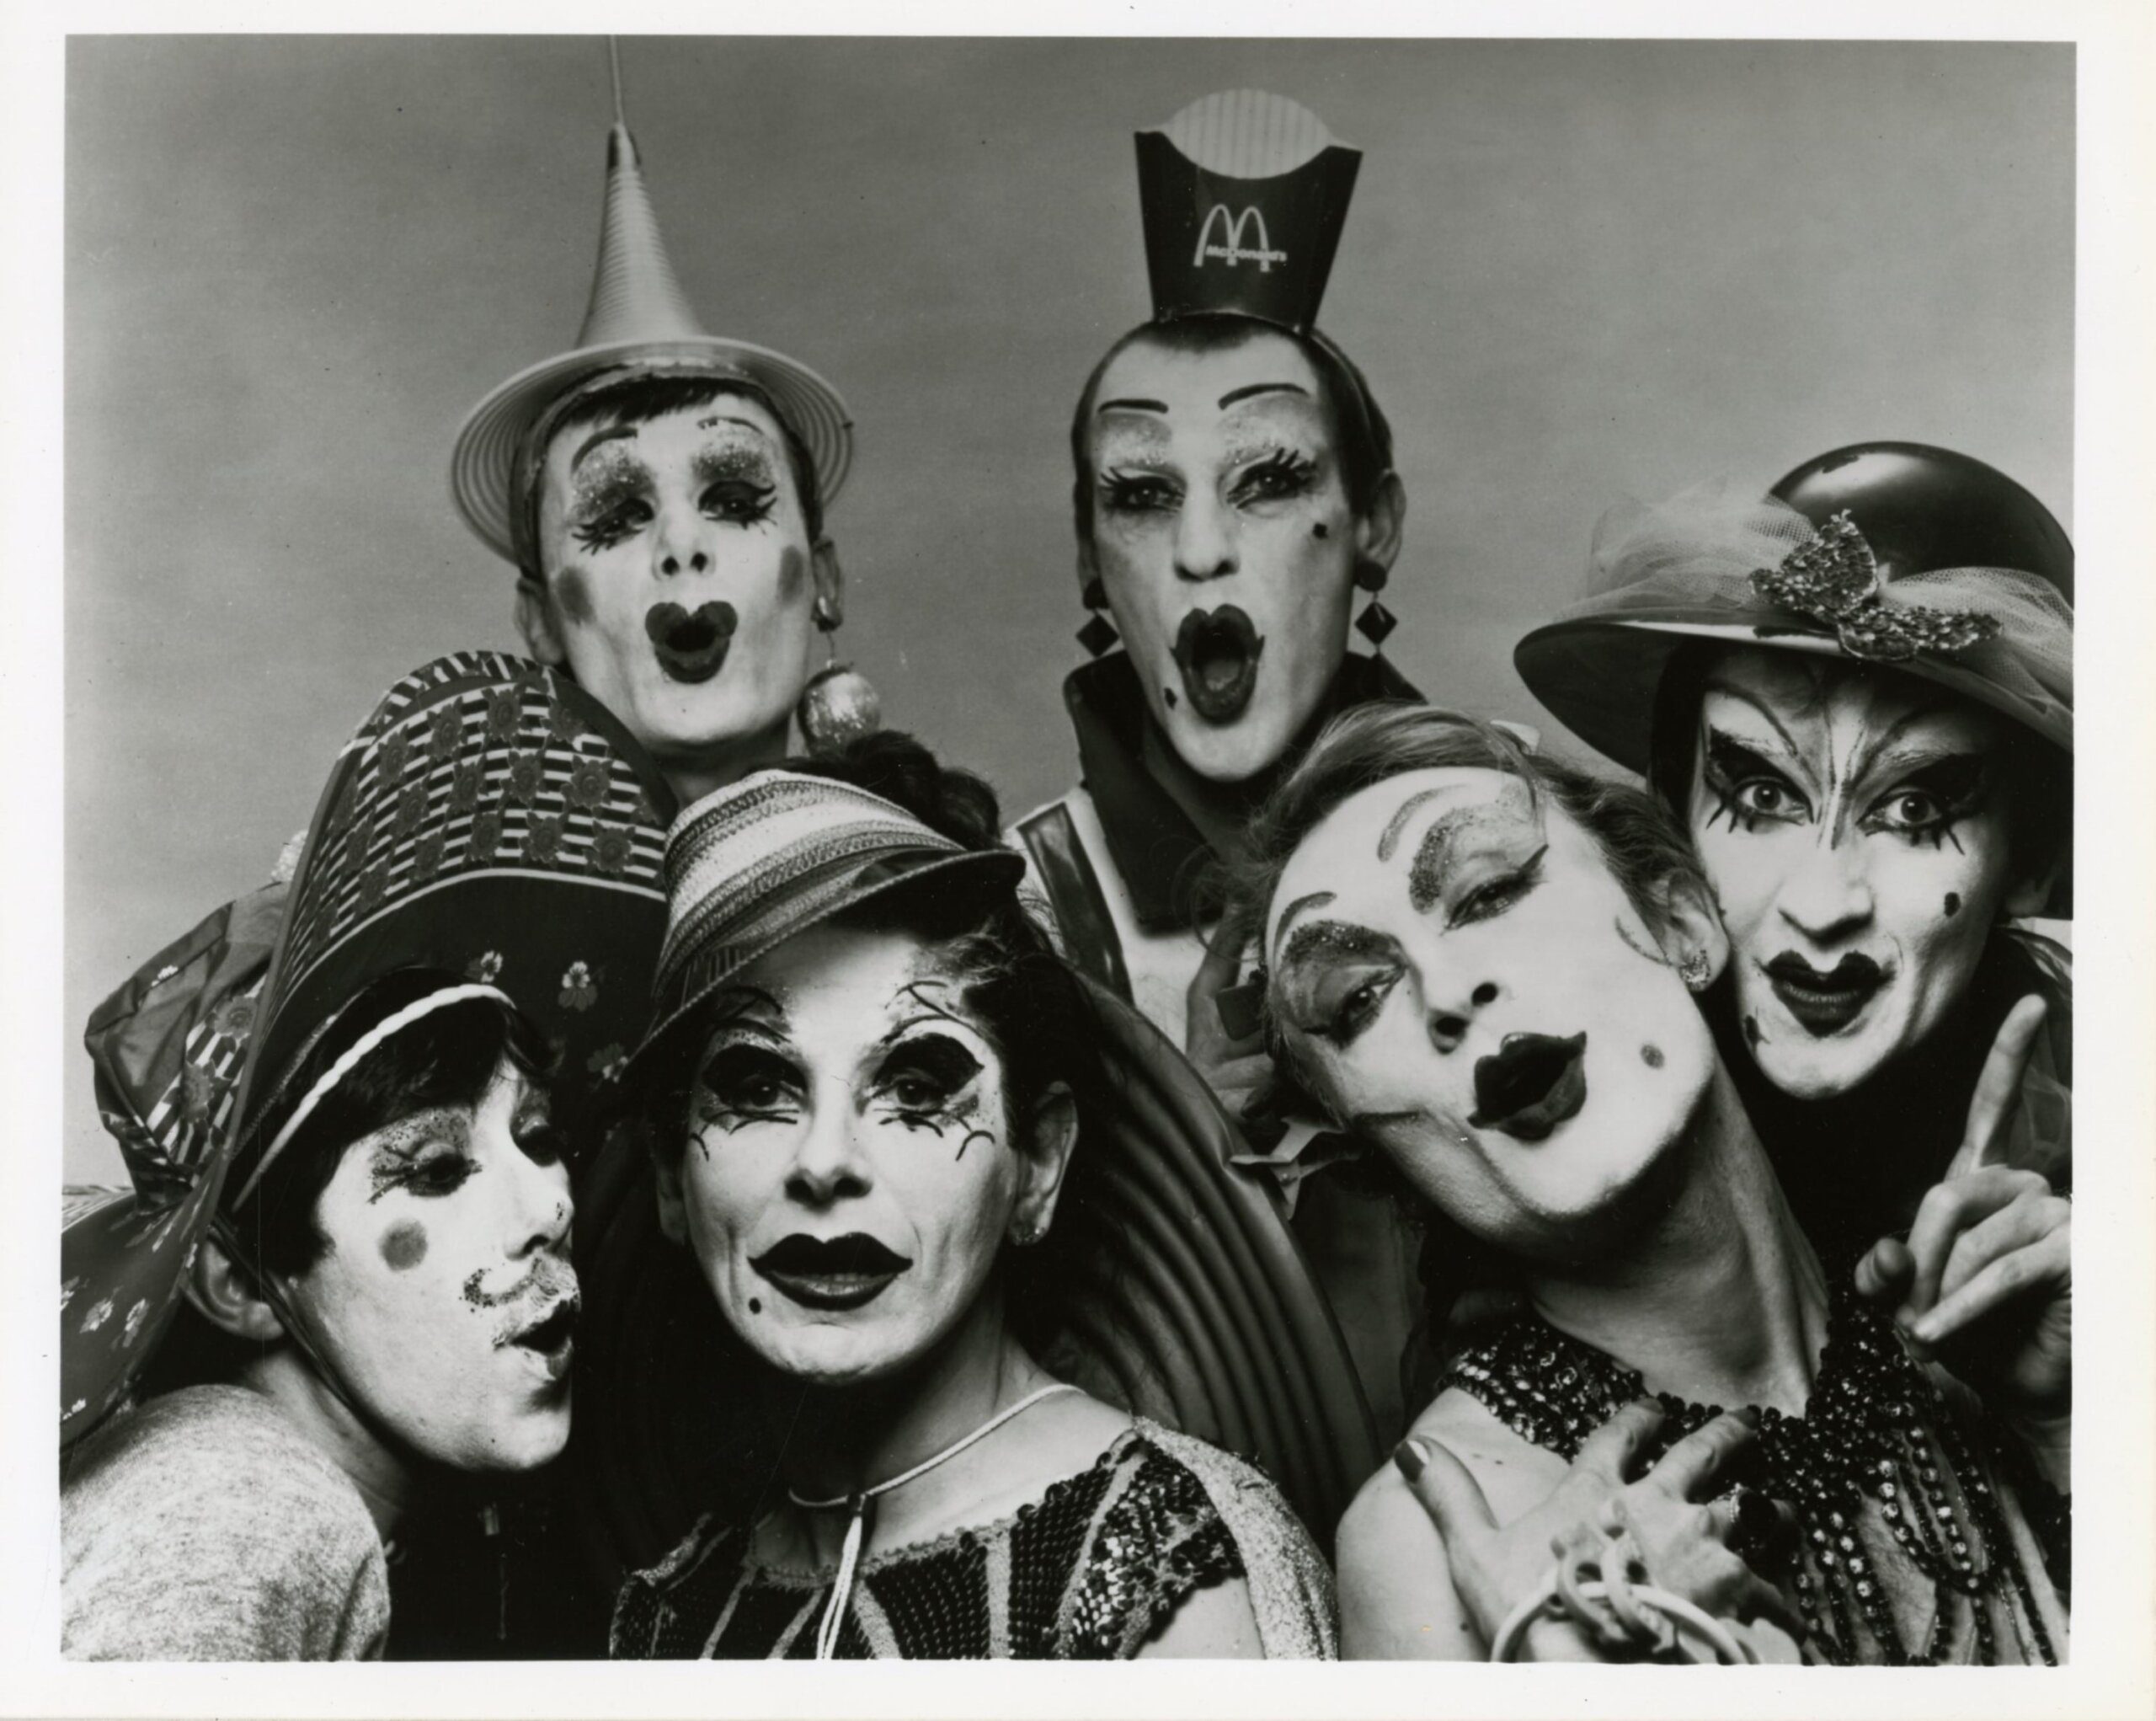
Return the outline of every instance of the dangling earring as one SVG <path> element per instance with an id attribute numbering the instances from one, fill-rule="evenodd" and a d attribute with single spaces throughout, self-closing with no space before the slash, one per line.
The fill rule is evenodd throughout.
<path id="1" fill-rule="evenodd" d="M 1106 612 L 1107 601 L 1102 580 L 1097 575 L 1085 580 L 1081 598 L 1086 608 L 1093 613 L 1075 635 L 1091 657 L 1098 659 L 1115 645 L 1120 637 Z"/>
<path id="2" fill-rule="evenodd" d="M 1374 595 L 1383 590 L 1389 578 L 1389 569 L 1375 561 L 1367 559 L 1358 562 L 1353 577 L 1357 586 L 1372 594 L 1371 601 L 1356 621 L 1357 630 L 1369 640 L 1376 652 L 1381 655 L 1384 641 L 1397 626 L 1397 618 L 1379 601 Z"/>
<path id="3" fill-rule="evenodd" d="M 1686 954 L 1678 965 L 1678 975 L 1689 990 L 1696 993 L 1705 990 L 1713 978 L 1711 963 L 1705 951 L 1694 950 Z"/>
<path id="4" fill-rule="evenodd" d="M 840 612 L 829 596 L 819 596 L 811 612 L 816 628 L 826 636 L 827 665 L 808 680 L 794 714 L 809 755 L 818 757 L 835 753 L 851 741 L 878 731 L 881 726 L 880 699 L 872 684 L 850 665 L 836 662 L 835 634 L 841 623 Z"/>

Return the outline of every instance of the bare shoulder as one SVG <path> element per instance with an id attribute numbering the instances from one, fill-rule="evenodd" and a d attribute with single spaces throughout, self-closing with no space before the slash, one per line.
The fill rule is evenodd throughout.
<path id="1" fill-rule="evenodd" d="M 1389 1462 L 1363 1485 L 1342 1520 L 1336 1543 L 1343 1659 L 1479 1659 L 1483 1648 L 1452 1585 L 1444 1541 L 1433 1521 L 1395 1465 Z M 1418 1419 L 1411 1433 L 1416 1439 L 1438 1443 L 1469 1462 L 1446 1434 L 1449 1416 L 1440 1413 L 1448 1392 Z"/>
<path id="2" fill-rule="evenodd" d="M 1182 1601 L 1158 1636 L 1137 1651 L 1139 1659 L 1259 1659 L 1266 1654 L 1248 1583 L 1242 1578 L 1234 1578 L 1194 1591 Z"/>
<path id="3" fill-rule="evenodd" d="M 1481 1490 L 1494 1521 L 1502 1526 L 1542 1503 L 1564 1478 L 1570 1467 L 1565 1459 L 1528 1440 L 1502 1423 L 1478 1400 L 1455 1387 L 1441 1393 L 1412 1426 L 1409 1437 L 1444 1446 L 1466 1468 Z"/>

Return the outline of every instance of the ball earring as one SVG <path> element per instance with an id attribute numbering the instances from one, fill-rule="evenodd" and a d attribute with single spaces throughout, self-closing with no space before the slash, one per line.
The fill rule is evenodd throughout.
<path id="1" fill-rule="evenodd" d="M 880 698 L 871 682 L 851 665 L 836 661 L 835 636 L 842 619 L 836 605 L 828 596 L 818 596 L 811 612 L 815 627 L 826 636 L 828 665 L 809 678 L 797 704 L 796 719 L 810 756 L 826 756 L 881 728 Z"/>
<path id="2" fill-rule="evenodd" d="M 1036 1245 L 1043 1240 L 1048 1232 L 1048 1225 L 1038 1221 L 1027 1221 L 1019 1222 L 1011 1233 L 1011 1243 L 1017 1248 L 1029 1248 Z"/>
<path id="3" fill-rule="evenodd" d="M 1120 637 L 1106 612 L 1107 604 L 1103 585 L 1098 575 L 1086 580 L 1081 592 L 1081 601 L 1087 610 L 1093 612 L 1075 636 L 1091 657 L 1098 659 L 1115 645 Z"/>

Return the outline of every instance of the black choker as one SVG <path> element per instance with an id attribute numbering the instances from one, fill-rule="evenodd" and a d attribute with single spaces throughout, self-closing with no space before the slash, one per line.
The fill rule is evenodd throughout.
<path id="1" fill-rule="evenodd" d="M 2056 1665 L 2056 1653 L 1993 1490 L 1993 1472 L 2011 1458 L 1987 1435 L 1993 1465 L 1980 1463 L 1967 1432 L 1924 1371 L 1908 1358 L 1888 1323 L 1842 1281 L 1830 1301 L 1828 1338 L 1804 1416 L 1764 1409 L 1751 1482 L 1796 1510 L 1802 1541 L 1787 1582 L 1807 1626 L 1807 1649 L 1833 1664 L 1877 1660 L 1890 1665 L 1929 1664 L 1940 1654 L 1952 1592 L 1968 1598 L 1979 1661 L 1994 1665 L 1999 1656 L 1993 1611 L 2003 1612 L 2020 1637 L 2021 1659 Z M 1572 1461 L 1586 1437 L 1624 1405 L 1645 1396 L 1641 1375 L 1530 1314 L 1462 1354 L 1446 1369 L 1439 1385 L 1459 1387 L 1523 1438 Z M 1929 1641 L 1918 1651 L 1903 1643 L 1879 1576 L 1878 1522 L 1886 1526 L 1905 1561 L 1931 1582 L 1938 1598 Z M 1720 1414 L 1720 1409 L 1657 1394 L 1667 1414 L 1652 1456 Z M 1860 1512 L 1865 1498 L 1877 1503 L 1876 1521 Z M 1876 1649 L 1864 1653 L 1858 1618 Z"/>

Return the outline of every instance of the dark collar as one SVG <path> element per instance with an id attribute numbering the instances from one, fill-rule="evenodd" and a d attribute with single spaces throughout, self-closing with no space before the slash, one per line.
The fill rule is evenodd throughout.
<path id="1" fill-rule="evenodd" d="M 1115 868 L 1127 886 L 1139 925 L 1150 933 L 1186 929 L 1205 917 L 1203 879 L 1214 854 L 1190 819 L 1142 764 L 1141 743 L 1150 720 L 1129 655 L 1118 652 L 1072 671 L 1065 682 L 1065 697 L 1079 747 L 1083 784 L 1092 797 Z M 1421 695 L 1383 660 L 1350 655 L 1344 659 L 1331 692 L 1287 756 L 1298 758 L 1326 721 L 1341 710 L 1376 699 L 1420 700 Z M 1253 799 L 1278 775 L 1278 767 L 1252 786 Z"/>

